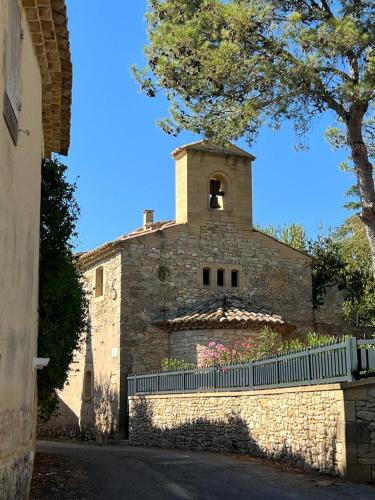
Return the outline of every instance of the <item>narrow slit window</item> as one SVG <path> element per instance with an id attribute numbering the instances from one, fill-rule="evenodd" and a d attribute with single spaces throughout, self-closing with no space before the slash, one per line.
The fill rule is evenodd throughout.
<path id="1" fill-rule="evenodd" d="M 85 372 L 84 381 L 84 399 L 92 399 L 92 373 L 91 371 L 87 371 Z"/>
<path id="2" fill-rule="evenodd" d="M 222 269 L 218 269 L 217 272 L 217 286 L 224 286 L 224 270 Z"/>
<path id="3" fill-rule="evenodd" d="M 204 268 L 203 271 L 203 285 L 207 285 L 206 286 L 210 285 L 210 269 L 208 268 Z"/>
<path id="4" fill-rule="evenodd" d="M 231 273 L 231 286 L 234 287 L 238 287 L 238 271 L 236 270 L 232 270 Z"/>
<path id="5" fill-rule="evenodd" d="M 104 287 L 104 273 L 102 265 L 101 267 L 96 268 L 95 277 L 95 297 L 99 297 L 103 295 Z"/>

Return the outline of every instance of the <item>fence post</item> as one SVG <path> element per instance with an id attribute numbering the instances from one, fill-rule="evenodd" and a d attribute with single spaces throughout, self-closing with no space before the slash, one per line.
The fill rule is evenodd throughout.
<path id="1" fill-rule="evenodd" d="M 355 380 L 358 372 L 358 365 L 359 367 L 358 358 L 358 353 L 357 338 L 353 337 L 346 340 L 346 351 L 347 371 L 348 381 L 352 381 Z"/>
<path id="2" fill-rule="evenodd" d="M 183 371 L 183 385 L 182 389 L 184 393 L 186 389 L 185 377 L 186 373 L 187 372 Z"/>
<path id="3" fill-rule="evenodd" d="M 311 362 L 310 353 L 310 349 L 308 349 L 307 352 L 307 376 L 310 386 L 311 384 Z"/>
<path id="4" fill-rule="evenodd" d="M 277 354 L 276 357 L 276 373 L 277 381 L 277 385 L 278 387 L 280 382 L 279 379 L 279 359 Z"/>
<path id="5" fill-rule="evenodd" d="M 254 388 L 253 371 L 253 361 L 249 361 L 248 366 L 249 364 L 249 386 L 251 390 Z"/>
<path id="6" fill-rule="evenodd" d="M 158 371 L 157 376 L 157 393 L 159 393 L 160 387 L 160 379 L 159 381 L 160 375 Z"/>
<path id="7" fill-rule="evenodd" d="M 139 394 L 138 393 L 138 380 L 137 375 L 134 375 L 134 381 L 135 391 L 135 395 Z"/>

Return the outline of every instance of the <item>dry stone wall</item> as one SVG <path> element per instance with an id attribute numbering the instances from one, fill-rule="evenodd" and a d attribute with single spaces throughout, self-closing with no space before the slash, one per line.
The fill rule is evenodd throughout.
<path id="1" fill-rule="evenodd" d="M 179 394 L 136 396 L 130 398 L 130 443 L 135 445 L 193 449 L 222 452 L 235 452 L 282 461 L 302 468 L 332 475 L 339 475 L 356 482 L 375 483 L 375 377 L 350 383 L 253 391 Z"/>
<path id="2" fill-rule="evenodd" d="M 130 403 L 130 440 L 133 445 L 154 446 L 195 449 L 211 451 L 244 453 L 253 456 L 266 457 L 296 465 L 306 469 L 312 469 L 335 475 L 341 473 L 344 465 L 344 436 L 340 430 L 340 424 L 344 418 L 344 408 L 342 392 L 337 385 L 332 389 L 322 385 L 312 389 L 303 388 L 233 393 L 216 393 L 138 397 L 132 397 Z"/>

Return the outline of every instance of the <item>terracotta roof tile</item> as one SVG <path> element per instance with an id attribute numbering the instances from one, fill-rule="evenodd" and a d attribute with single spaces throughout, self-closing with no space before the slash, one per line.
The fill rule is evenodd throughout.
<path id="1" fill-rule="evenodd" d="M 168 331 L 205 329 L 217 329 L 230 328 L 241 329 L 258 328 L 267 325 L 278 331 L 287 332 L 294 330 L 295 326 L 289 323 L 280 315 L 274 313 L 266 309 L 247 302 L 237 297 L 223 295 L 221 296 L 215 296 L 180 309 L 174 315 L 164 318 L 160 318 L 154 323 L 159 327 Z"/>

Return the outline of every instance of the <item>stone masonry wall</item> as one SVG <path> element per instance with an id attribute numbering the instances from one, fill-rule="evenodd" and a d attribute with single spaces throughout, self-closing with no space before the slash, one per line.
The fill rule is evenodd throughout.
<path id="1" fill-rule="evenodd" d="M 130 443 L 136 445 L 194 449 L 223 452 L 233 452 L 268 458 L 289 463 L 305 469 L 341 476 L 353 482 L 375 483 L 375 377 L 348 383 L 243 392 L 228 392 L 139 396 L 130 398 Z"/>
<path id="2" fill-rule="evenodd" d="M 131 238 L 122 242 L 122 296 L 121 325 L 122 371 L 128 373 L 158 369 L 162 358 L 170 355 L 174 348 L 170 341 L 170 335 L 153 326 L 154 320 L 165 314 L 171 314 L 181 307 L 217 294 L 225 293 L 234 295 L 283 315 L 286 320 L 297 325 L 297 333 L 301 334 L 313 328 L 313 313 L 311 299 L 311 282 L 310 261 L 307 257 L 258 232 L 239 227 L 233 224 L 208 221 L 202 227 L 179 224 L 163 230 Z M 202 268 L 206 267 L 221 265 L 240 270 L 239 288 L 208 286 L 202 285 Z M 222 340 L 231 335 L 227 330 L 222 330 Z"/>
<path id="3" fill-rule="evenodd" d="M 248 392 L 187 394 L 181 395 L 165 395 L 142 397 L 132 397 L 130 401 L 130 443 L 134 445 L 195 449 L 211 451 L 244 453 L 252 456 L 267 457 L 309 469 L 336 475 L 343 472 L 345 462 L 344 437 L 342 430 L 344 415 L 343 393 L 337 383 L 333 386 L 317 386 L 309 388 L 298 388 Z"/>
<path id="4" fill-rule="evenodd" d="M 69 379 L 63 389 L 59 394 L 60 402 L 56 414 L 47 422 L 38 422 L 38 435 L 52 437 L 70 437 L 83 435 L 90 438 L 100 438 L 119 432 L 120 384 L 120 316 L 121 294 L 121 255 L 118 253 L 96 265 L 85 273 L 85 278 L 90 291 L 94 289 L 95 281 L 95 270 L 98 265 L 104 265 L 104 292 L 102 296 L 96 298 L 94 293 L 89 293 L 90 326 L 85 343 L 80 350 L 76 352 L 74 360 L 70 367 Z M 84 375 L 88 370 L 92 375 L 92 394 L 88 398 L 84 391 Z"/>
<path id="5" fill-rule="evenodd" d="M 375 483 L 375 378 L 370 379 L 361 381 L 349 385 L 344 391 L 346 422 L 346 426 L 345 430 L 346 438 L 348 479 L 352 480 Z"/>

